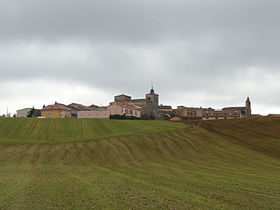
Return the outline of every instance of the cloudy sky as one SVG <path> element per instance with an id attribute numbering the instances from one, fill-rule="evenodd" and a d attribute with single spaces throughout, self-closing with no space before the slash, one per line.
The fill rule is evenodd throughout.
<path id="1" fill-rule="evenodd" d="M 161 103 L 173 105 L 200 106 L 218 108 L 225 106 L 243 105 L 247 96 L 251 97 L 253 113 L 280 113 L 280 58 L 280 0 L 274 0 L 130 0 L 50 0 L 46 1 L 30 0 L 0 0 L 0 113 L 5 113 L 8 106 L 11 113 L 20 108 L 35 106 L 40 109 L 43 104 L 51 104 L 57 101 L 63 103 L 79 102 L 85 104 L 107 105 L 116 94 L 124 93 L 139 98 L 148 92 L 152 80 L 156 92 L 160 94 Z"/>

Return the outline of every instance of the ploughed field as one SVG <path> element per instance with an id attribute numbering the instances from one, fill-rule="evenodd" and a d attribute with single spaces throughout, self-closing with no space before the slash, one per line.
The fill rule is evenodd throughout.
<path id="1" fill-rule="evenodd" d="M 0 209 L 189 209 L 280 209 L 280 118 L 248 118 L 246 119 L 176 123 L 161 121 L 137 121 L 78 119 L 0 119 Z"/>

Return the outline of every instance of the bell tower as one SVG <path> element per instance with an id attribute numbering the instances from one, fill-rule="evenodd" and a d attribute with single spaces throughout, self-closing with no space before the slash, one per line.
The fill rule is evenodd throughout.
<path id="1" fill-rule="evenodd" d="M 251 115 L 251 102 L 249 98 L 250 97 L 247 97 L 246 104 L 246 113 L 247 115 Z"/>
<path id="2" fill-rule="evenodd" d="M 158 107 L 159 103 L 159 95 L 154 93 L 156 92 L 154 90 L 152 85 L 150 92 L 151 93 L 146 94 L 146 98 L 153 106 L 154 107 Z"/>

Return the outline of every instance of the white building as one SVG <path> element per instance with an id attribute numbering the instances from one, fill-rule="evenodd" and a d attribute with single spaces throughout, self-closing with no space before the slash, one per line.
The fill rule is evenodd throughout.
<path id="1" fill-rule="evenodd" d="M 23 108 L 25 109 L 17 110 L 17 117 L 22 118 L 27 117 L 28 113 L 30 112 L 32 108 Z"/>

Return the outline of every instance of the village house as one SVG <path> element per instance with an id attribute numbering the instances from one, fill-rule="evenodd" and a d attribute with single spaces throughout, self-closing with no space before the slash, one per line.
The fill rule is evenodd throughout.
<path id="1" fill-rule="evenodd" d="M 183 120 L 202 120 L 203 116 L 203 112 L 202 108 L 187 107 L 183 106 L 178 106 L 176 110 L 174 110 L 175 115 L 180 117 Z"/>
<path id="2" fill-rule="evenodd" d="M 77 115 L 78 111 L 89 111 L 93 110 L 92 108 L 81 104 L 76 103 L 72 103 L 67 106 L 71 109 L 71 114 L 73 118 L 77 118 Z"/>
<path id="3" fill-rule="evenodd" d="M 25 108 L 23 109 L 17 110 L 17 114 L 16 117 L 21 118 L 31 117 L 32 118 L 36 118 L 40 116 L 41 116 L 41 110 L 39 109 L 29 108 Z M 31 116 L 27 116 L 30 114 L 31 114 Z M 31 112 L 33 113 L 30 113 Z"/>
<path id="4" fill-rule="evenodd" d="M 73 118 L 85 118 L 102 119 L 106 119 L 110 118 L 110 111 L 108 111 L 106 107 L 100 107 L 95 105 L 87 106 L 81 104 L 75 103 L 71 103 L 71 104 L 67 106 L 72 110 L 71 113 Z"/>
<path id="5" fill-rule="evenodd" d="M 18 110 L 17 111 L 17 115 L 15 115 L 19 118 L 25 118 L 29 115 L 27 114 L 33 109 L 31 108 L 26 108 Z"/>
<path id="6" fill-rule="evenodd" d="M 71 118 L 72 116 L 71 112 L 73 111 L 68 107 L 66 105 L 60 104 L 56 102 L 54 103 L 56 104 L 45 106 L 41 111 L 41 116 L 45 118 Z"/>
<path id="7" fill-rule="evenodd" d="M 131 117 L 141 118 L 142 116 L 142 114 L 141 107 L 139 107 L 131 103 L 118 102 L 115 102 L 111 103 L 107 108 L 107 109 L 110 113 L 110 115 L 128 116 Z"/>

